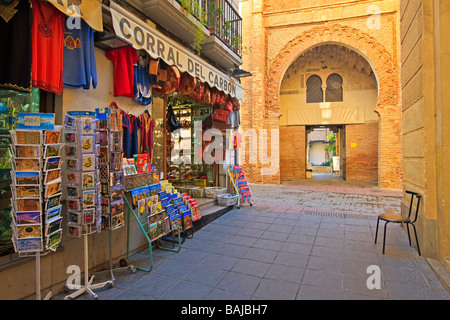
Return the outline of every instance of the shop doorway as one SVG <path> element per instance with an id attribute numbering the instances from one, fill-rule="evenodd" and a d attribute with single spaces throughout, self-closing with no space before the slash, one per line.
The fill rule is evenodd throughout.
<path id="1" fill-rule="evenodd" d="M 318 125 L 316 126 L 306 126 L 305 144 L 306 166 L 307 173 L 305 178 L 316 180 L 335 180 L 346 180 L 346 167 L 345 144 L 345 125 Z"/>

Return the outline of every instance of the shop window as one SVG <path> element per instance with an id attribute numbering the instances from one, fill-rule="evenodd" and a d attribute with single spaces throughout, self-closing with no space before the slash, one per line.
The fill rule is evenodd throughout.
<path id="1" fill-rule="evenodd" d="M 327 85 L 325 96 L 325 101 L 328 102 L 342 102 L 343 100 L 343 90 L 342 83 L 343 85 L 343 80 L 341 76 L 337 74 L 331 74 L 327 79 L 326 85 Z"/>
<path id="2" fill-rule="evenodd" d="M 306 91 L 307 99 L 307 103 L 319 103 L 323 102 L 323 96 L 322 81 L 320 77 L 316 75 L 311 75 L 308 79 L 306 83 L 307 87 L 307 93 Z"/>
<path id="3" fill-rule="evenodd" d="M 10 153 L 9 148 L 11 141 L 9 130 L 15 129 L 17 116 L 21 112 L 31 113 L 40 112 L 40 89 L 34 88 L 30 93 L 26 93 L 10 90 L 0 90 L 0 258 L 0 266 L 11 261 L 11 257 L 9 257 L 14 251 L 11 239 L 12 231 L 10 227 L 11 219 L 10 213 L 11 207 L 11 191 L 10 186 L 11 182 L 10 169 L 11 171 Z"/>

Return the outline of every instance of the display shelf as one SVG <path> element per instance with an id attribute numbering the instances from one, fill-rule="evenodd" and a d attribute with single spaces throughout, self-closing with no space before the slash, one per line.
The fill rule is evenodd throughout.
<path id="1" fill-rule="evenodd" d="M 127 214 L 128 226 L 130 223 L 130 214 L 132 215 L 148 243 L 149 263 L 149 267 L 136 266 L 137 269 L 148 272 L 152 271 L 153 265 L 153 257 L 152 246 L 156 245 L 161 249 L 168 251 L 179 252 L 182 244 L 181 237 L 182 232 L 181 227 L 176 216 L 169 215 L 167 209 L 167 205 L 163 207 L 164 199 L 160 197 L 161 193 L 161 184 L 159 183 L 127 191 L 124 198 L 125 204 L 127 208 Z M 167 237 L 171 237 L 172 248 L 162 245 L 161 240 L 167 240 Z M 127 230 L 127 260 L 129 257 L 129 230 Z M 175 248 L 175 243 L 178 243 L 178 247 Z M 128 196 L 132 200 L 128 201 Z"/>
<path id="2" fill-rule="evenodd" d="M 248 183 L 242 168 L 241 166 L 227 166 L 227 172 L 234 189 L 237 195 L 239 195 L 237 203 L 237 208 L 239 209 L 241 204 L 246 203 L 251 206 L 253 205 L 252 200 L 252 194 L 251 189 Z"/>

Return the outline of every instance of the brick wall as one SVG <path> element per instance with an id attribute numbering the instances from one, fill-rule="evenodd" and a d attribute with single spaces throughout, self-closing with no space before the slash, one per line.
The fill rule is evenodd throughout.
<path id="1" fill-rule="evenodd" d="M 287 126 L 285 127 L 280 127 L 280 177 L 281 181 L 293 181 L 305 179 L 306 151 L 306 147 L 305 126 Z"/>
<path id="2" fill-rule="evenodd" d="M 372 121 L 365 124 L 349 125 L 346 126 L 346 178 L 347 181 L 378 181 L 378 139 L 379 125 L 377 121 Z"/>

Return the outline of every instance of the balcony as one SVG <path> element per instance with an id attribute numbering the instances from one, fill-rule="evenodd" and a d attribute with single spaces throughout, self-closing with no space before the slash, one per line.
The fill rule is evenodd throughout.
<path id="1" fill-rule="evenodd" d="M 201 53 L 203 55 L 225 70 L 233 70 L 242 64 L 242 19 L 238 13 L 227 0 L 128 0 L 126 2 L 142 12 L 157 24 L 185 42 L 193 45 L 197 36 L 196 32 L 202 32 L 203 43 Z"/>

